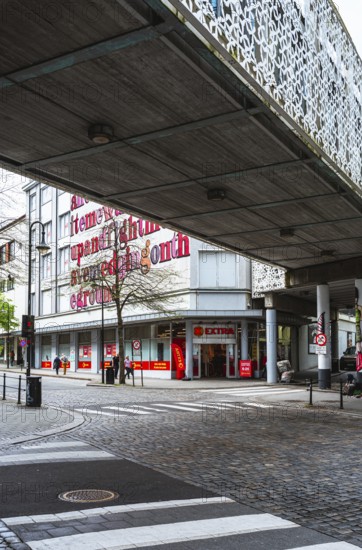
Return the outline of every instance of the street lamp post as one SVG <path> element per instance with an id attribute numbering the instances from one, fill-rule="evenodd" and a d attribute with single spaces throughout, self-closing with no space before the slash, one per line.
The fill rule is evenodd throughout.
<path id="1" fill-rule="evenodd" d="M 7 369 L 9 369 L 9 362 L 10 356 L 9 358 L 10 348 L 10 306 L 9 302 L 7 302 L 7 311 L 8 315 L 7 320 Z"/>
<path id="2" fill-rule="evenodd" d="M 45 227 L 43 223 L 38 220 L 34 220 L 31 224 L 29 228 L 29 237 L 28 248 L 29 252 L 28 265 L 28 316 L 32 315 L 31 314 L 31 276 L 32 254 L 32 230 L 34 225 L 38 224 L 42 227 L 41 241 L 36 247 L 40 254 L 43 254 L 50 250 L 50 246 L 46 244 L 45 237 Z M 30 337 L 27 343 L 27 361 L 26 376 L 30 378 L 31 372 L 30 364 L 31 358 L 32 338 Z"/>
<path id="3" fill-rule="evenodd" d="M 101 374 L 102 378 L 101 379 L 103 385 L 105 381 L 104 378 L 104 300 L 103 289 L 103 285 L 102 283 L 101 292 L 102 290 L 101 305 Z"/>

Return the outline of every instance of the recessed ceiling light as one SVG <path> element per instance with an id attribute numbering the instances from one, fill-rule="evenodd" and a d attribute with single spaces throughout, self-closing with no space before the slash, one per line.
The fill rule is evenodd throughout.
<path id="1" fill-rule="evenodd" d="M 220 200 L 224 200 L 225 196 L 226 198 L 226 194 L 225 190 L 221 189 L 211 189 L 207 191 L 207 196 L 208 200 L 218 201 Z"/>
<path id="2" fill-rule="evenodd" d="M 113 138 L 113 129 L 111 126 L 104 124 L 95 124 L 90 126 L 88 130 L 88 136 L 95 144 L 100 145 L 109 143 Z"/>

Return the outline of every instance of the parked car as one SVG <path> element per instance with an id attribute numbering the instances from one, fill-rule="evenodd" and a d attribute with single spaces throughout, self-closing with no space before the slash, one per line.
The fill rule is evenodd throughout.
<path id="1" fill-rule="evenodd" d="M 353 346 L 347 348 L 340 359 L 340 370 L 347 371 L 356 371 L 356 348 L 357 347 Z"/>

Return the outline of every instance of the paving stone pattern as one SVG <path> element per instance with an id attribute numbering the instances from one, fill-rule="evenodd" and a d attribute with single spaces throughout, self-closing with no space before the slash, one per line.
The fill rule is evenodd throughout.
<path id="1" fill-rule="evenodd" d="M 271 513 L 326 534 L 362 547 L 362 513 L 360 459 L 359 419 L 345 418 L 339 415 L 317 415 L 312 411 L 306 411 L 304 415 L 299 414 L 280 415 L 261 409 L 262 414 L 250 413 L 249 417 L 235 417 L 233 411 L 218 415 L 213 412 L 209 417 L 191 413 L 184 415 L 173 414 L 154 417 L 136 417 L 130 421 L 125 419 L 109 420 L 99 417 L 76 430 L 76 434 L 82 439 L 129 459 L 232 498 L 241 503 L 253 506 L 258 510 Z"/>
<path id="2" fill-rule="evenodd" d="M 362 547 L 362 513 L 360 461 L 359 419 L 325 411 L 300 408 L 280 408 L 276 402 L 274 407 L 241 414 L 215 407 L 207 413 L 166 414 L 158 416 L 106 417 L 87 418 L 85 423 L 70 433 L 72 437 L 94 444 L 98 447 L 188 482 L 234 499 L 239 503 L 252 506 L 259 511 L 268 512 L 326 534 Z M 83 391 L 55 392 L 48 396 L 48 404 L 70 409 L 80 406 L 160 402 L 160 391 L 128 387 L 108 390 L 88 388 Z M 162 393 L 162 401 L 213 400 L 195 391 L 168 390 Z M 56 441 L 60 438 L 55 436 L 47 439 Z M 4 446 L 3 453 L 10 452 Z M 217 401 L 223 401 L 218 395 Z"/>

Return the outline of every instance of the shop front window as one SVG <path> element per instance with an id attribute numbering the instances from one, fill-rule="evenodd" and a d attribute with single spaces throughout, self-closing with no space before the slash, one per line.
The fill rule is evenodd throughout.
<path id="1" fill-rule="evenodd" d="M 52 364 L 52 352 L 51 335 L 43 335 L 41 338 L 41 364 L 42 368 L 51 368 Z"/>
<path id="2" fill-rule="evenodd" d="M 71 334 L 67 333 L 65 334 L 61 334 L 59 335 L 59 339 L 58 346 L 59 344 L 58 350 L 58 354 L 60 358 L 63 354 L 64 355 L 69 359 L 70 359 L 70 335 Z"/>
<path id="3" fill-rule="evenodd" d="M 78 369 L 90 369 L 92 365 L 91 359 L 92 355 L 91 332 L 83 332 L 79 334 L 78 341 Z"/>

